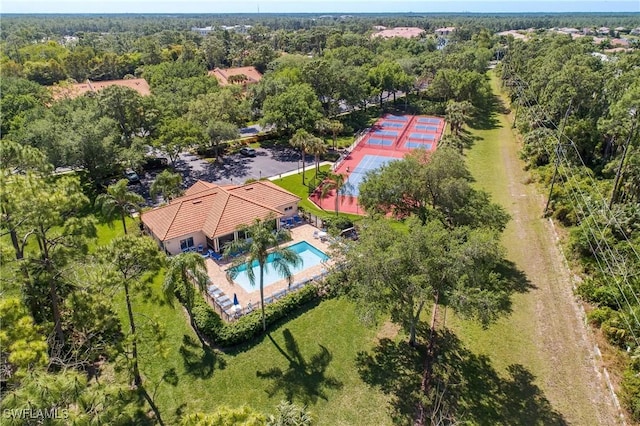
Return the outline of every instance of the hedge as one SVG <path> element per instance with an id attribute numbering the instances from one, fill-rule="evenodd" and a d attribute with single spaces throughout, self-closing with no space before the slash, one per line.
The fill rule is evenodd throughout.
<path id="1" fill-rule="evenodd" d="M 259 309 L 243 316 L 231 323 L 224 322 L 216 312 L 201 297 L 196 299 L 193 311 L 194 321 L 202 335 L 206 336 L 213 343 L 221 347 L 231 347 L 248 341 L 262 333 L 262 325 L 261 310 Z M 267 327 L 280 320 L 290 315 L 298 308 L 318 298 L 318 288 L 314 285 L 308 285 L 297 291 L 291 293 L 274 303 L 265 306 L 265 315 Z"/>

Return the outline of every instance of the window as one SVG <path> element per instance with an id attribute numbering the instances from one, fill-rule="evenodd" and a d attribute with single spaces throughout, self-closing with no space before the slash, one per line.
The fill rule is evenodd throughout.
<path id="1" fill-rule="evenodd" d="M 285 211 L 289 211 L 293 209 L 293 207 L 291 206 L 289 207 L 285 207 L 284 211 L 287 212 Z"/>
<path id="2" fill-rule="evenodd" d="M 194 247 L 194 242 L 193 237 L 190 237 L 186 239 L 180 241 L 180 247 L 182 251 L 188 250 L 189 248 Z"/>

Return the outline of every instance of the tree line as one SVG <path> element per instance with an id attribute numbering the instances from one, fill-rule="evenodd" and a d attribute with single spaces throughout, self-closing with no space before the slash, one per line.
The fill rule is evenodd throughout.
<path id="1" fill-rule="evenodd" d="M 588 315 L 589 320 L 619 352 L 626 364 L 625 378 L 622 384 L 622 400 L 636 419 L 640 414 L 636 407 L 640 391 L 635 375 L 639 368 L 634 357 L 627 357 L 624 353 L 635 353 L 638 349 L 640 325 L 637 318 L 639 281 L 635 271 L 639 270 L 640 224 L 640 160 L 638 124 L 640 117 L 640 74 L 636 65 L 640 59 L 638 50 L 604 58 L 592 54 L 596 49 L 590 41 L 557 35 L 544 35 L 527 42 L 509 40 L 504 61 L 501 65 L 502 82 L 511 95 L 517 128 L 523 136 L 523 158 L 542 183 L 553 184 L 548 213 L 568 227 L 570 252 L 580 267 L 584 279 L 578 288 L 578 294 L 593 306 Z"/>

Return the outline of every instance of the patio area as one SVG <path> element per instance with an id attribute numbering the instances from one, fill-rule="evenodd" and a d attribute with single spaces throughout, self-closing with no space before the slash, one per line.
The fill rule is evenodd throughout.
<path id="1" fill-rule="evenodd" d="M 232 264 L 228 261 L 217 262 L 211 258 L 207 258 L 206 263 L 208 274 L 212 284 L 219 289 L 214 295 L 206 294 L 205 298 L 212 307 L 220 314 L 223 319 L 228 321 L 241 314 L 260 308 L 260 298 L 259 281 L 251 291 L 247 291 L 240 286 L 227 280 L 226 271 Z M 305 269 L 293 276 L 291 288 L 285 278 L 265 287 L 264 291 L 265 305 L 282 297 L 289 291 L 294 291 L 310 281 L 324 274 L 327 269 L 327 264 L 319 264 Z M 281 246 L 286 247 L 305 241 L 327 255 L 330 241 L 318 238 L 318 229 L 305 223 L 290 229 L 292 240 Z M 236 311 L 233 304 L 234 294 L 238 301 L 241 309 Z"/>

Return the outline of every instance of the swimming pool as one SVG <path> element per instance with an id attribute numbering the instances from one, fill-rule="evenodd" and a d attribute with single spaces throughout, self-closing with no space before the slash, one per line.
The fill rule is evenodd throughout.
<path id="1" fill-rule="evenodd" d="M 305 241 L 303 241 L 287 247 L 300 255 L 302 262 L 298 267 L 291 267 L 291 271 L 293 275 L 309 268 L 317 265 L 329 259 L 327 255 L 310 244 Z M 239 285 L 247 292 L 252 292 L 259 289 L 260 270 L 257 260 L 252 266 L 255 278 L 255 285 L 251 285 L 248 278 L 247 269 L 247 264 L 240 265 L 238 268 L 238 273 L 234 280 L 235 283 Z M 284 279 L 271 265 L 275 257 L 274 253 L 267 256 L 267 263 L 264 269 L 264 288 L 280 280 Z"/>

